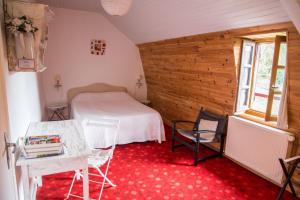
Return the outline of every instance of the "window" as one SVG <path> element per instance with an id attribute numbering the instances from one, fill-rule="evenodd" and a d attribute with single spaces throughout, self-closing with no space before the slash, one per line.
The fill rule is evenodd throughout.
<path id="1" fill-rule="evenodd" d="M 264 38 L 261 36 L 257 36 L 253 39 L 246 38 L 243 42 L 241 56 L 241 61 L 239 73 L 239 84 L 237 102 L 237 111 L 240 112 L 242 111 L 249 114 L 264 118 L 267 121 L 272 121 L 276 120 L 278 115 L 285 74 L 287 51 L 286 36 L 281 34 L 282 35 L 275 35 L 271 38 Z"/>

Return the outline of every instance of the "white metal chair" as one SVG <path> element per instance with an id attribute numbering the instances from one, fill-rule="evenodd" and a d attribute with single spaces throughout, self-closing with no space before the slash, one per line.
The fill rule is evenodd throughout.
<path id="1" fill-rule="evenodd" d="M 92 153 L 89 157 L 88 159 L 88 163 L 89 167 L 96 169 L 99 174 L 89 173 L 89 176 L 103 177 L 103 181 L 101 182 L 90 180 L 88 181 L 100 184 L 102 184 L 98 200 L 100 200 L 102 195 L 105 184 L 108 184 L 115 188 L 116 185 L 112 183 L 112 181 L 108 179 L 107 175 L 109 168 L 110 162 L 113 156 L 113 154 L 115 147 L 118 134 L 119 126 L 119 120 L 111 119 L 97 119 L 97 121 L 91 121 L 91 120 L 84 122 L 86 127 L 98 127 L 104 129 L 106 129 L 105 134 L 111 134 L 111 146 L 108 148 L 103 149 L 99 148 L 99 149 L 92 148 Z M 82 197 L 77 195 L 71 194 L 72 190 L 75 180 L 80 180 L 83 176 L 82 172 L 78 170 L 79 171 L 76 171 L 71 184 L 68 194 L 66 198 L 67 199 L 71 196 L 80 198 L 84 198 Z M 102 166 L 107 163 L 105 170 L 104 174 L 100 168 Z"/>

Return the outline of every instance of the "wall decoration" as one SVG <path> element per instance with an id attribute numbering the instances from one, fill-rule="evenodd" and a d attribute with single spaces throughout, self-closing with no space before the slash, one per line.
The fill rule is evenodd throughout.
<path id="1" fill-rule="evenodd" d="M 35 60 L 33 59 L 28 59 L 24 58 L 22 59 L 18 59 L 18 69 L 23 70 L 36 70 Z"/>
<path id="2" fill-rule="evenodd" d="M 104 55 L 106 47 L 106 42 L 104 40 L 100 40 L 94 39 L 92 41 L 91 39 L 91 44 L 90 48 L 91 54 L 96 55 Z"/>
<path id="3" fill-rule="evenodd" d="M 48 36 L 48 25 L 54 15 L 47 5 L 26 2 L 16 1 L 7 1 L 5 6 L 6 8 L 5 17 L 5 21 L 7 36 L 7 50 L 9 70 L 12 71 L 31 71 L 40 72 L 46 69 L 46 67 L 44 64 L 44 53 L 46 48 Z"/>
<path id="4" fill-rule="evenodd" d="M 8 16 L 5 22 L 6 27 L 10 33 L 14 34 L 17 33 L 30 33 L 28 32 L 34 33 L 39 30 L 38 29 L 38 28 L 34 26 L 34 25 L 31 19 L 24 15 L 19 17 L 14 17 Z"/>
<path id="5" fill-rule="evenodd" d="M 16 58 L 18 59 L 18 65 L 16 68 L 20 70 L 22 69 L 27 70 L 35 70 L 34 51 L 34 35 L 37 30 L 38 32 L 38 28 L 34 26 L 34 25 L 31 19 L 26 16 L 14 17 L 7 15 L 5 23 L 8 33 L 13 34 L 14 36 Z"/>

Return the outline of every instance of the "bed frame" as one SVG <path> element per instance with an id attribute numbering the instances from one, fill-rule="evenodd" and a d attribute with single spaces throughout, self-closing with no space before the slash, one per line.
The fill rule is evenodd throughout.
<path id="1" fill-rule="evenodd" d="M 67 95 L 67 99 L 69 104 L 69 106 L 74 97 L 75 97 L 79 94 L 84 93 L 94 93 L 113 92 L 127 92 L 127 89 L 124 87 L 111 85 L 104 83 L 95 83 L 85 86 L 72 88 L 68 90 Z"/>

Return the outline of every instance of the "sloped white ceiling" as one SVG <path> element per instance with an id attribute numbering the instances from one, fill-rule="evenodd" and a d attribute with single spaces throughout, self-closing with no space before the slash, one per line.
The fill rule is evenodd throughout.
<path id="1" fill-rule="evenodd" d="M 300 34 L 300 0 L 280 0 L 282 5 L 288 14 L 289 17 L 294 24 Z"/>
<path id="2" fill-rule="evenodd" d="M 47 4 L 51 6 L 90 11 L 95 12 L 99 12 L 106 16 L 112 23 L 132 40 L 136 44 L 178 37 L 225 30 L 235 28 L 246 27 L 281 22 L 290 21 L 286 12 L 282 7 L 280 0 L 133 0 L 133 4 L 128 14 L 121 17 L 110 16 L 105 13 L 100 4 L 100 0 L 39 0 L 39 2 Z"/>

